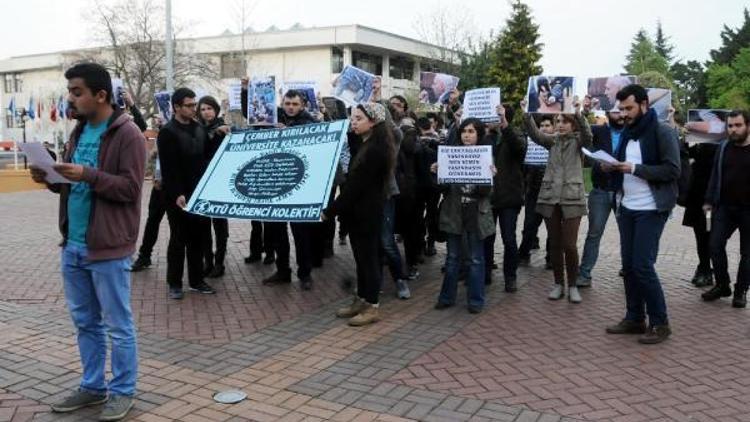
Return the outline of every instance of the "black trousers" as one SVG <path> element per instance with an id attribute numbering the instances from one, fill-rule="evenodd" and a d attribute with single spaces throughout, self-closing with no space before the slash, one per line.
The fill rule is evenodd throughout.
<path id="1" fill-rule="evenodd" d="M 213 244 L 213 239 L 211 231 L 209 229 L 205 253 L 206 268 L 223 267 L 226 255 L 228 238 L 229 237 L 228 228 L 228 220 L 224 218 L 210 218 L 211 221 L 216 241 L 216 248 L 214 253 Z"/>
<path id="2" fill-rule="evenodd" d="M 711 239 L 711 260 L 717 285 L 729 287 L 730 283 L 726 250 L 727 242 L 734 232 L 739 230 L 740 238 L 740 259 L 735 289 L 747 289 L 750 284 L 750 207 L 720 205 L 713 210 L 712 216 Z"/>
<path id="3" fill-rule="evenodd" d="M 313 250 L 313 243 L 315 235 L 315 230 L 319 227 L 319 223 L 290 223 L 290 225 L 294 240 L 297 265 L 298 266 L 297 275 L 299 279 L 309 277 L 311 273 L 314 255 Z M 286 268 L 289 269 L 288 247 L 287 247 Z M 320 256 L 320 260 L 322 263 L 322 250 L 319 250 Z M 288 246 L 288 234 L 287 236 L 287 244 Z M 279 262 L 277 257 L 277 263 Z"/>
<path id="4" fill-rule="evenodd" d="M 417 265 L 422 252 L 424 249 L 424 232 L 421 228 L 425 226 L 424 213 L 423 208 L 418 206 L 418 202 L 414 196 L 398 196 L 396 202 L 396 224 L 397 230 L 402 236 L 404 244 L 404 253 L 407 266 L 411 267 Z"/>
<path id="5" fill-rule="evenodd" d="M 371 304 L 375 304 L 379 303 L 380 282 L 382 277 L 382 266 L 380 260 L 380 232 L 374 232 L 362 233 L 360 232 L 349 232 L 350 243 L 356 267 L 357 277 L 357 293 L 360 298 Z"/>
<path id="6" fill-rule="evenodd" d="M 263 224 L 264 236 L 264 242 L 272 248 L 276 254 L 276 268 L 279 273 L 288 273 L 291 271 L 289 261 L 290 248 L 286 222 L 267 222 Z"/>
<path id="7" fill-rule="evenodd" d="M 148 214 L 146 222 L 141 246 L 139 250 L 139 257 L 150 258 L 155 244 L 158 238 L 158 234 L 160 225 L 166 212 L 166 206 L 162 189 L 152 188 L 148 205 Z"/>
<path id="8" fill-rule="evenodd" d="M 327 221 L 318 223 L 309 223 L 309 227 L 311 264 L 314 267 L 319 267 L 322 265 L 326 249 L 327 250 L 332 249 L 333 245 L 333 236 L 335 233 L 330 228 L 330 223 L 334 222 L 328 219 Z M 295 248 L 297 244 L 297 235 L 293 232 L 295 239 Z"/>
<path id="9" fill-rule="evenodd" d="M 264 251 L 267 256 L 273 256 L 274 252 L 272 242 L 270 238 L 269 231 L 263 229 L 266 224 L 268 224 L 258 221 L 251 221 L 251 232 L 249 250 L 251 256 L 261 256 Z"/>
<path id="10" fill-rule="evenodd" d="M 203 283 L 203 275 L 204 269 L 203 265 L 204 251 L 208 238 L 211 224 L 209 218 L 185 212 L 174 205 L 167 207 L 167 213 L 170 229 L 170 235 L 167 253 L 167 281 L 170 287 L 181 288 L 186 255 L 187 256 L 188 280 L 190 286 L 194 287 Z"/>

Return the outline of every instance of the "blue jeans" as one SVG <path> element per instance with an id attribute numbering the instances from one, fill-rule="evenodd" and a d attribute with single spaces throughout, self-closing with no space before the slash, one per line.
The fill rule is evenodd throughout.
<path id="1" fill-rule="evenodd" d="M 130 305 L 130 257 L 100 261 L 88 261 L 87 256 L 87 247 L 68 244 L 63 248 L 61 259 L 65 298 L 76 330 L 83 373 L 80 385 L 81 390 L 97 394 L 111 393 L 117 395 L 134 396 L 137 374 L 137 354 L 136 333 Z M 109 336 L 112 343 L 111 366 L 112 378 L 108 386 L 105 380 L 105 367 L 107 355 L 107 340 Z"/>
<path id="2" fill-rule="evenodd" d="M 463 233 L 465 235 L 447 234 L 447 243 L 446 269 L 441 291 L 438 298 L 438 302 L 451 305 L 455 303 L 457 294 L 457 287 L 461 263 L 463 237 L 466 236 L 469 258 L 469 267 L 467 283 L 467 301 L 469 306 L 481 308 L 484 306 L 484 243 L 477 233 Z"/>
<path id="3" fill-rule="evenodd" d="M 592 278 L 591 273 L 598 259 L 600 243 L 603 234 L 611 211 L 614 211 L 614 193 L 595 188 L 589 193 L 588 202 L 588 231 L 583 251 L 579 273 L 579 277 L 589 280 Z"/>
<path id="4" fill-rule="evenodd" d="M 381 229 L 381 247 L 386 259 L 387 264 L 394 281 L 404 278 L 401 255 L 395 240 L 395 199 L 392 197 L 385 201 L 383 212 L 383 223 Z"/>
<path id="5" fill-rule="evenodd" d="M 517 278 L 517 270 L 519 263 L 519 253 L 516 233 L 518 216 L 520 212 L 520 207 L 514 208 L 495 208 L 493 211 L 493 216 L 496 222 L 499 222 L 500 232 L 503 244 L 503 268 L 504 278 L 506 282 Z M 485 265 L 487 274 L 490 274 L 494 263 L 494 246 L 497 234 L 493 234 L 485 240 Z"/>
<path id="6" fill-rule="evenodd" d="M 624 280 L 627 312 L 624 319 L 634 321 L 644 321 L 647 313 L 650 326 L 664 325 L 668 323 L 667 310 L 665 299 L 662 287 L 654 267 L 657 259 L 660 238 L 670 212 L 646 211 L 634 211 L 621 206 L 617 218 L 620 234 L 622 262 L 624 271 Z"/>

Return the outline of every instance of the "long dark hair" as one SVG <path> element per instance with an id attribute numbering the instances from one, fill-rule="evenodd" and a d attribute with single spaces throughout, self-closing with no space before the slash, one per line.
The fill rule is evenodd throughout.
<path id="1" fill-rule="evenodd" d="M 395 171 L 397 157 L 396 142 L 394 132 L 385 121 L 376 124 L 372 127 L 370 136 L 367 142 L 372 147 L 380 148 L 385 152 L 386 162 L 386 191 L 388 188 L 388 184 Z"/>
<path id="2" fill-rule="evenodd" d="M 210 122 L 204 121 L 200 113 L 200 109 L 203 104 L 207 105 L 214 109 L 215 114 L 214 121 L 218 119 L 221 109 L 221 108 L 218 102 L 214 97 L 210 96 L 204 96 L 199 99 L 197 106 L 197 115 L 198 119 L 203 125 L 208 125 L 214 122 Z"/>
<path id="3" fill-rule="evenodd" d="M 458 137 L 459 145 L 464 145 L 461 139 L 461 135 L 464 129 L 468 126 L 472 126 L 477 133 L 477 145 L 482 145 L 487 143 L 486 136 L 486 126 L 480 119 L 476 118 L 467 118 L 461 122 L 458 128 Z"/>

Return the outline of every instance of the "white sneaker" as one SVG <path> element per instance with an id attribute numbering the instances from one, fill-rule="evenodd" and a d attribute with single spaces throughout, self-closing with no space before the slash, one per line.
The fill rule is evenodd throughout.
<path id="1" fill-rule="evenodd" d="M 563 288 L 561 284 L 555 284 L 554 287 L 549 294 L 548 297 L 549 300 L 557 300 L 561 299 L 564 295 L 563 290 Z"/>
<path id="2" fill-rule="evenodd" d="M 571 287 L 570 289 L 569 287 L 568 297 L 570 302 L 573 303 L 581 303 L 582 299 L 582 298 L 577 287 Z"/>

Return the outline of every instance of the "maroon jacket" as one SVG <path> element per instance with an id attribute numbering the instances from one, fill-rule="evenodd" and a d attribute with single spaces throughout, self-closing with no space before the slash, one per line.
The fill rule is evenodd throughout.
<path id="1" fill-rule="evenodd" d="M 108 122 L 107 128 L 102 136 L 98 156 L 98 169 L 84 167 L 83 177 L 82 181 L 90 183 L 92 191 L 92 206 L 86 237 L 88 259 L 95 261 L 121 258 L 132 255 L 135 251 L 140 222 L 141 190 L 144 178 L 146 156 L 145 139 L 142 133 L 127 115 L 116 110 Z M 67 241 L 68 229 L 67 205 L 70 189 L 70 184 L 47 185 L 54 192 L 60 193 L 59 225 L 63 238 Z M 70 163 L 85 122 L 80 122 L 73 131 L 63 153 L 63 162 Z"/>

